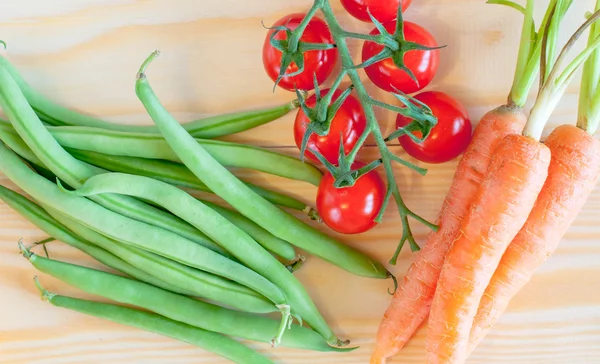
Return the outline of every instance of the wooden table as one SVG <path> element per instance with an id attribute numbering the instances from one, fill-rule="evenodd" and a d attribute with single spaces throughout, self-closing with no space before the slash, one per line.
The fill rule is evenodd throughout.
<path id="1" fill-rule="evenodd" d="M 128 0 L 19 0 L 0 3 L 0 36 L 9 44 L 6 54 L 35 88 L 61 103 L 118 122 L 149 123 L 133 91 L 135 72 L 145 57 L 156 47 L 164 54 L 150 69 L 154 87 L 166 105 L 182 122 L 205 115 L 279 104 L 294 97 L 281 89 L 272 94 L 272 85 L 262 69 L 261 48 L 265 33 L 260 20 L 268 24 L 288 13 L 307 10 L 311 0 L 132 1 Z M 507 314 L 469 361 L 473 364 L 578 363 L 600 363 L 600 189 L 596 189 L 555 255 L 513 301 Z M 31 280 L 35 273 L 31 266 L 17 254 L 16 241 L 22 239 L 29 244 L 46 236 L 0 202 L 0 363 L 224 363 L 221 359 L 196 348 L 172 340 L 56 308 L 42 302 Z M 474 122 L 489 109 L 503 102 L 510 86 L 522 17 L 510 9 L 484 4 L 483 0 L 416 0 L 406 17 L 427 27 L 448 48 L 442 51 L 443 63 L 432 88 L 451 93 L 468 107 Z M 351 354 L 335 355 L 280 349 L 272 350 L 264 345 L 253 345 L 280 363 L 367 363 L 378 324 L 390 298 L 386 292 L 391 283 L 354 277 L 313 257 L 298 274 L 336 331 L 362 347 Z M 433 220 L 447 189 L 456 164 L 432 166 L 426 178 L 399 168 L 397 177 L 409 206 Z M 394 251 L 401 229 L 396 211 L 390 208 L 382 225 L 365 235 L 340 237 L 344 241 L 386 262 Z M 297 155 L 291 130 L 292 114 L 268 125 L 230 138 L 234 140 L 274 147 L 285 153 Z M 255 174 L 245 175 L 253 182 L 288 192 L 312 204 L 317 189 L 309 185 Z M 578 87 L 573 84 L 552 119 L 552 125 L 575 121 Z M 423 329 L 393 363 L 424 363 L 424 333 Z M 98 265 L 60 244 L 51 244 L 52 257 L 94 266 Z M 569 32 L 581 21 L 584 9 L 592 7 L 592 0 L 578 0 L 566 22 Z M 42 274 L 41 281 L 52 291 L 82 297 L 86 296 Z M 368 26 L 349 19 L 337 1 L 331 0 L 346 27 L 366 31 Z M 390 268 L 401 277 L 414 257 L 405 250 L 397 266 Z M 380 113 L 380 122 L 389 130 L 393 123 L 393 114 Z M 428 230 L 414 223 L 415 234 L 421 242 Z M 373 147 L 365 149 L 363 158 L 374 158 Z M 0 175 L 0 184 L 16 187 Z M 538 1 L 540 14 L 547 1 Z M 358 53 L 360 45 L 352 43 L 352 49 Z M 380 91 L 372 90 L 377 97 L 384 97 Z"/>

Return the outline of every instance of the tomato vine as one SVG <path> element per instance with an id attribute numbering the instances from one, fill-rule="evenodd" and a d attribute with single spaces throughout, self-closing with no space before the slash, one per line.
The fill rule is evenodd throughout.
<path id="1" fill-rule="evenodd" d="M 341 27 L 331 7 L 329 0 L 316 0 L 298 27 L 293 30 L 278 26 L 277 31 L 285 31 L 287 36 L 285 48 L 281 42 L 276 44 L 283 53 L 282 59 L 286 60 L 286 64 L 282 64 L 280 78 L 286 76 L 285 71 L 291 59 L 297 57 L 302 48 L 300 39 L 304 30 L 314 16 L 320 11 L 324 17 L 342 62 L 342 67 L 333 84 L 328 96 L 333 94 L 340 86 L 344 79 L 349 78 L 352 84 L 343 94 L 348 96 L 354 90 L 363 108 L 367 121 L 367 126 L 353 148 L 346 154 L 341 147 L 338 165 L 332 164 L 316 150 L 310 150 L 329 171 L 335 179 L 334 187 L 341 188 L 353 186 L 357 179 L 382 165 L 385 170 L 387 181 L 387 188 L 382 208 L 374 221 L 380 222 L 389 201 L 393 198 L 397 206 L 403 226 L 402 236 L 390 263 L 395 264 L 402 247 L 408 242 L 413 251 L 420 250 L 410 227 L 409 217 L 434 230 L 438 227 L 411 210 L 405 203 L 394 175 L 393 164 L 398 163 L 423 175 L 427 171 L 395 155 L 389 148 L 386 141 L 405 135 L 418 142 L 422 142 L 428 137 L 437 120 L 428 106 L 398 91 L 391 93 L 402 106 L 392 105 L 378 100 L 370 96 L 360 78 L 358 70 L 391 56 L 401 69 L 406 69 L 402 63 L 404 53 L 414 50 L 431 50 L 436 49 L 405 41 L 403 33 L 403 19 L 401 2 L 397 14 L 397 26 L 394 34 L 390 34 L 378 20 L 370 17 L 381 34 L 362 34 L 347 31 Z M 340 106 L 336 104 L 330 106 L 331 97 L 325 97 L 312 109 L 308 108 L 301 93 L 297 91 L 301 106 L 307 115 L 313 115 L 304 140 L 308 142 L 309 134 L 328 135 L 331 117 L 328 113 L 335 113 Z M 384 46 L 383 51 L 359 65 L 354 64 L 349 48 L 346 41 L 350 38 L 374 42 Z M 412 120 L 408 125 L 385 137 L 377 121 L 374 109 L 378 107 L 393 111 Z M 357 170 L 352 169 L 358 153 L 368 137 L 372 136 L 380 152 L 380 158 L 369 163 Z M 296 73 L 303 72 L 301 63 Z M 307 149 L 303 143 L 302 153 Z M 319 84 L 315 79 L 315 89 Z M 339 103 L 344 100 L 340 96 Z"/>

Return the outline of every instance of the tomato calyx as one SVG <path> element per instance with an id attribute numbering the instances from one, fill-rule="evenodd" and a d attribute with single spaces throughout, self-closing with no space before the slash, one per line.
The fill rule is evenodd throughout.
<path id="1" fill-rule="evenodd" d="M 391 58 L 395 65 L 400 69 L 407 73 L 409 77 L 419 86 L 419 81 L 413 72 L 406 64 L 404 60 L 407 52 L 419 50 L 426 51 L 431 51 L 443 48 L 446 46 L 430 47 L 415 42 L 407 41 L 404 32 L 404 24 L 402 11 L 402 7 L 399 7 L 394 34 L 390 34 L 384 25 L 369 13 L 372 21 L 379 33 L 376 37 L 376 43 L 383 45 L 383 49 L 377 54 L 355 67 L 358 68 L 365 68 L 389 58 Z"/>
<path id="2" fill-rule="evenodd" d="M 275 88 L 284 77 L 292 77 L 303 73 L 305 69 L 304 64 L 304 53 L 310 51 L 336 49 L 336 44 L 303 42 L 305 41 L 299 41 L 312 17 L 307 15 L 300 25 L 296 29 L 292 30 L 287 25 L 268 27 L 263 24 L 266 29 L 274 31 L 269 40 L 272 47 L 282 52 L 280 72 L 274 86 Z M 292 63 L 296 65 L 298 69 L 290 73 L 285 72 Z M 284 39 L 276 39 L 281 32 L 285 32 L 286 36 Z"/>
<path id="3" fill-rule="evenodd" d="M 422 143 L 427 139 L 438 122 L 438 118 L 433 113 L 430 107 L 424 103 L 397 90 L 392 95 L 402 103 L 404 107 L 393 110 L 398 112 L 401 115 L 414 120 L 404 127 L 400 127 L 383 140 L 388 142 L 401 136 L 406 135 L 417 143 Z M 419 132 L 420 137 L 414 132 Z"/>
<path id="4" fill-rule="evenodd" d="M 327 169 L 334 179 L 334 183 L 333 184 L 335 188 L 341 188 L 352 187 L 360 177 L 372 171 L 382 164 L 383 160 L 380 158 L 358 169 L 354 169 L 352 168 L 355 163 L 356 162 L 344 154 L 343 144 L 340 147 L 338 165 L 336 166 L 331 163 L 318 151 L 312 148 L 311 151 Z"/>
<path id="5" fill-rule="evenodd" d="M 331 125 L 333 119 L 353 90 L 353 85 L 348 86 L 332 104 L 332 101 L 341 78 L 338 78 L 330 90 L 323 97 L 316 78 L 314 76 L 316 105 L 312 108 L 306 104 L 306 96 L 296 89 L 297 99 L 299 104 L 306 116 L 310 121 L 303 136 L 300 149 L 301 159 L 304 160 L 306 151 L 310 137 L 314 134 L 321 136 L 325 136 L 329 134 Z M 344 154 L 342 142 L 342 155 Z"/>

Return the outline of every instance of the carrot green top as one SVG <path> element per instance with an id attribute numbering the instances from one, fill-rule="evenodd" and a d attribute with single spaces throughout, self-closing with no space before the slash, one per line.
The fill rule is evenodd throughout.
<path id="1" fill-rule="evenodd" d="M 540 69 L 540 58 L 542 54 L 543 40 L 546 36 L 546 32 L 550 32 L 549 37 L 550 53 L 553 53 L 554 47 L 556 43 L 557 35 L 556 29 L 547 26 L 551 19 L 556 19 L 561 20 L 569 8 L 573 0 L 551 0 L 542 23 L 538 31 L 536 31 L 534 17 L 534 4 L 535 0 L 527 0 L 526 7 L 520 5 L 511 0 L 488 0 L 488 4 L 498 4 L 508 6 L 521 12 L 524 16 L 518 59 L 511 91 L 508 100 L 508 105 L 515 105 L 519 107 L 524 107 L 531 89 L 538 74 Z"/>
<path id="2" fill-rule="evenodd" d="M 579 113 L 577 126 L 586 131 L 592 135 L 596 133 L 600 124 L 600 48 L 596 48 L 587 61 L 584 66 L 581 85 L 579 104 Z M 595 22 L 590 29 L 590 33 L 588 42 L 588 46 L 592 46 L 596 40 L 600 37 L 600 26 Z M 595 11 L 600 11 L 600 0 L 596 4 Z"/>
<path id="3" fill-rule="evenodd" d="M 551 18 L 547 25 L 547 30 L 542 40 L 542 49 L 540 71 L 540 90 L 528 121 L 522 134 L 540 141 L 545 126 L 577 71 L 596 51 L 600 45 L 600 36 L 592 34 L 588 46 L 580 53 L 565 68 L 563 66 L 573 46 L 587 29 L 594 25 L 600 17 L 600 11 L 597 11 L 574 33 L 562 50 L 558 57 L 554 57 L 556 46 L 556 37 L 560 24 L 560 19 L 556 17 Z M 553 12 L 560 13 L 569 1 L 556 0 Z M 592 86 L 597 86 L 597 79 Z M 587 111 L 583 115 L 590 115 Z M 586 95 L 585 99 L 590 99 Z M 588 83 L 587 79 L 584 84 Z M 585 86 L 588 91 L 589 87 Z"/>

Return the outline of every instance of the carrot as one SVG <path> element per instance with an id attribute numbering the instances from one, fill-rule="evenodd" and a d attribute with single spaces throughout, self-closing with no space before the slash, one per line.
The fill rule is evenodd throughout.
<path id="1" fill-rule="evenodd" d="M 479 188 L 490 162 L 492 152 L 506 135 L 519 133 L 525 124 L 526 117 L 521 108 L 516 106 L 502 106 L 486 114 L 475 129 L 472 141 L 458 165 L 451 188 L 443 204 L 438 220 L 439 231 L 430 233 L 425 246 L 418 254 L 403 280 L 383 318 L 377 337 L 376 347 L 371 359 L 371 364 L 385 363 L 386 358 L 393 356 L 403 347 L 426 318 L 429 312 L 444 259 L 460 228 L 463 218 Z"/>
<path id="2" fill-rule="evenodd" d="M 468 340 L 472 323 L 482 296 L 505 250 L 526 220 L 546 179 L 550 160 L 550 150 L 538 141 L 519 135 L 508 135 L 497 147 L 485 178 L 464 220 L 457 239 L 448 253 L 437 286 L 431 309 L 427 337 L 428 363 L 463 363 L 466 359 Z"/>
<path id="3" fill-rule="evenodd" d="M 599 10 L 573 35 L 556 60 L 552 59 L 555 43 L 548 43 L 548 34 L 558 34 L 558 22 L 553 19 L 549 22 L 542 42 L 548 47 L 541 58 L 541 88 L 522 135 L 509 135 L 500 144 L 494 154 L 488 172 L 461 227 L 461 231 L 447 256 L 439 279 L 431 309 L 427 337 L 428 363 L 461 364 L 467 359 L 470 334 L 482 298 L 509 245 L 524 226 L 536 202 L 549 173 L 550 149 L 539 141 L 544 127 L 578 69 L 600 44 L 600 36 L 596 37 L 593 42 L 562 71 L 560 70 L 570 50 L 584 31 L 600 17 Z M 553 12 L 560 11 L 567 3 L 558 0 Z"/>
<path id="4" fill-rule="evenodd" d="M 482 298 L 471 330 L 470 350 L 477 346 L 507 307 L 510 300 L 531 278 L 534 272 L 556 249 L 561 239 L 580 211 L 600 177 L 600 142 L 584 131 L 574 126 L 566 125 L 556 128 L 547 139 L 546 144 L 552 154 L 547 180 L 526 223 L 507 249 Z"/>
<path id="5" fill-rule="evenodd" d="M 600 142 L 592 137 L 600 123 L 600 51 L 596 49 L 585 64 L 581 85 L 578 126 L 563 125 L 554 130 L 547 139 L 546 144 L 551 151 L 552 157 L 547 180 L 526 223 L 506 251 L 481 301 L 471 331 L 469 351 L 474 350 L 507 307 L 510 301 L 531 278 L 534 273 L 556 249 L 562 238 L 580 211 L 600 177 Z M 600 25 L 593 23 L 587 46 L 592 46 L 600 34 Z M 600 0 L 597 0 L 596 11 L 600 10 Z"/>
<path id="6" fill-rule="evenodd" d="M 474 132 L 472 141 L 460 161 L 451 186 L 442 206 L 438 219 L 439 230 L 429 234 L 425 245 L 417 255 L 385 313 L 378 330 L 376 346 L 371 358 L 371 364 L 383 364 L 390 357 L 398 353 L 425 320 L 429 312 L 442 266 L 447 253 L 456 238 L 463 220 L 477 192 L 488 169 L 493 151 L 505 136 L 520 133 L 526 122 L 526 116 L 523 111 L 532 83 L 539 70 L 539 61 L 541 54 L 541 41 L 532 44 L 530 31 L 533 26 L 533 1 L 529 0 L 526 10 L 518 61 L 512 88 L 506 105 L 488 112 L 480 121 Z M 552 7 L 557 1 L 552 0 L 540 29 L 544 29 L 552 14 Z M 563 13 L 559 13 L 556 17 L 562 17 Z"/>

